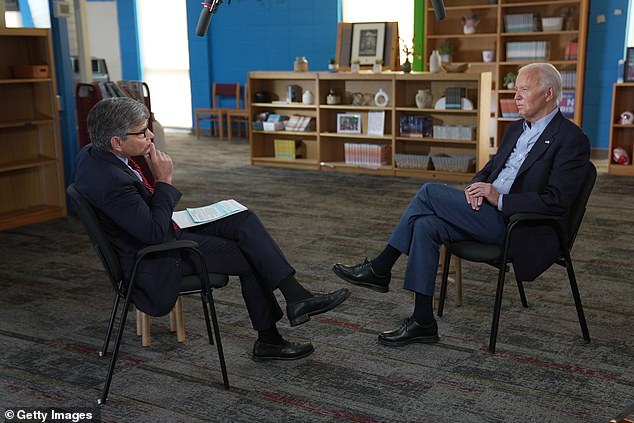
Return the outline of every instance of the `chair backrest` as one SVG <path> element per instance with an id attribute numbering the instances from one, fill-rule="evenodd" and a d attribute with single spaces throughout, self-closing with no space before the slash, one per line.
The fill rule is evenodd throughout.
<path id="1" fill-rule="evenodd" d="M 84 227 L 98 256 L 101 260 L 105 270 L 116 292 L 122 296 L 126 296 L 120 287 L 123 280 L 123 272 L 117 255 L 113 248 L 109 239 L 105 233 L 92 205 L 78 192 L 73 183 L 67 187 L 67 192 L 75 205 L 78 216 Z"/>
<path id="2" fill-rule="evenodd" d="M 587 170 L 580 190 L 570 210 L 568 221 L 568 229 L 569 249 L 571 249 L 573 245 L 585 213 L 587 203 L 594 186 L 597 176 L 597 170 L 593 163 L 589 162 L 587 166 Z"/>
<path id="3" fill-rule="evenodd" d="M 214 81 L 212 91 L 212 105 L 215 110 L 217 108 L 221 105 L 219 101 L 223 98 L 232 99 L 235 101 L 235 109 L 241 109 L 240 90 L 240 84 L 236 83 L 215 83 Z"/>

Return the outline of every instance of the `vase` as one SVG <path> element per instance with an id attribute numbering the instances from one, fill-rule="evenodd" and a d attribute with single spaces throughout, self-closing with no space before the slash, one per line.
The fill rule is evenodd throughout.
<path id="1" fill-rule="evenodd" d="M 431 108 L 432 102 L 432 98 L 431 91 L 428 89 L 419 89 L 415 97 L 415 100 L 417 108 L 422 109 L 427 108 Z"/>
<path id="2" fill-rule="evenodd" d="M 334 73 L 338 71 L 338 64 L 329 64 L 328 67 L 329 72 Z"/>
<path id="3" fill-rule="evenodd" d="M 307 72 L 308 70 L 308 61 L 306 57 L 302 56 L 299 56 L 295 58 L 294 65 L 294 71 L 297 72 Z"/>
<path id="4" fill-rule="evenodd" d="M 401 70 L 405 73 L 410 73 L 411 71 L 411 63 L 410 63 L 408 58 L 407 57 L 405 61 L 401 66 Z"/>
<path id="5" fill-rule="evenodd" d="M 433 50 L 430 56 L 429 61 L 429 68 L 431 73 L 436 73 L 440 72 L 441 58 L 437 50 Z"/>
<path id="6" fill-rule="evenodd" d="M 314 98 L 314 97 L 311 91 L 307 90 L 303 93 L 302 100 L 303 104 L 308 105 L 309 105 L 313 104 Z"/>

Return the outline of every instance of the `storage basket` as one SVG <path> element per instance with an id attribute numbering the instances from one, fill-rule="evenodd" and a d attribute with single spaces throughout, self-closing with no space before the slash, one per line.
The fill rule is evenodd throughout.
<path id="1" fill-rule="evenodd" d="M 545 32 L 561 31 L 563 27 L 563 17 L 542 17 L 542 31 Z"/>
<path id="2" fill-rule="evenodd" d="M 431 159 L 434 169 L 439 171 L 458 172 L 473 172 L 475 168 L 475 157 L 471 155 L 455 155 L 451 156 L 447 155 L 433 155 Z"/>
<path id="3" fill-rule="evenodd" d="M 396 153 L 394 158 L 397 168 L 406 169 L 421 169 L 426 170 L 431 168 L 430 156 L 426 155 Z"/>
<path id="4" fill-rule="evenodd" d="M 48 78 L 49 74 L 49 65 L 33 65 L 15 64 L 11 66 L 13 76 L 16 78 Z"/>

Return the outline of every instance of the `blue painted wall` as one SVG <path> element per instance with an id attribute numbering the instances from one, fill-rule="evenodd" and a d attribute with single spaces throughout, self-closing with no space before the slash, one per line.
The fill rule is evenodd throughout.
<path id="1" fill-rule="evenodd" d="M 588 27 L 589 31 L 588 35 L 583 110 L 583 128 L 590 138 L 593 147 L 607 149 L 609 145 L 609 140 L 612 100 L 612 87 L 617 77 L 617 61 L 624 56 L 628 6 L 628 0 L 597 0 L 591 1 Z M 606 22 L 602 24 L 597 23 L 596 17 L 601 14 L 605 15 Z M 619 16 L 613 14 L 614 9 L 621 9 L 624 13 Z"/>
<path id="2" fill-rule="evenodd" d="M 119 27 L 119 46 L 121 54 L 122 76 L 122 80 L 143 80 L 143 76 L 141 60 L 140 39 L 138 31 L 138 13 L 137 0 L 117 0 L 117 15 Z M 96 0 L 100 2 L 105 0 Z"/>
<path id="3" fill-rule="evenodd" d="M 192 108 L 210 107 L 210 89 L 213 82 L 238 82 L 244 85 L 249 71 L 264 70 L 269 71 L 292 70 L 294 58 L 298 56 L 307 56 L 309 63 L 309 70 L 327 70 L 329 58 L 335 56 L 336 47 L 339 0 L 232 0 L 230 5 L 225 1 L 214 16 L 206 36 L 202 38 L 195 35 L 195 29 L 201 9 L 200 2 L 187 1 L 190 53 L 190 65 L 192 92 Z"/>

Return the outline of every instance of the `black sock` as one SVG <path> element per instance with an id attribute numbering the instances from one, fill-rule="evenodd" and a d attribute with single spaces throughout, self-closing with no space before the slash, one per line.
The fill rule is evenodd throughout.
<path id="1" fill-rule="evenodd" d="M 312 294 L 301 285 L 299 283 L 295 278 L 294 275 L 290 275 L 279 283 L 278 287 L 286 300 L 287 304 L 292 303 L 306 299 L 312 297 Z"/>
<path id="2" fill-rule="evenodd" d="M 373 259 L 371 260 L 372 268 L 377 275 L 385 275 L 389 274 L 393 266 L 400 256 L 401 252 L 390 245 L 388 243 L 383 251 Z"/>
<path id="3" fill-rule="evenodd" d="M 264 330 L 258 330 L 258 340 L 265 343 L 275 345 L 282 345 L 283 338 L 274 324 L 271 328 Z"/>
<path id="4" fill-rule="evenodd" d="M 421 325 L 425 325 L 431 323 L 434 319 L 432 303 L 433 296 L 424 295 L 416 292 L 415 299 L 415 306 L 413 314 L 414 319 Z"/>

